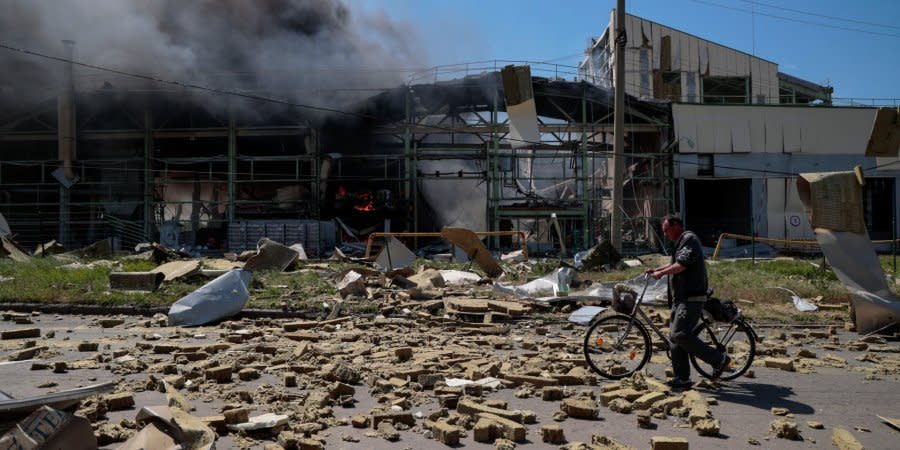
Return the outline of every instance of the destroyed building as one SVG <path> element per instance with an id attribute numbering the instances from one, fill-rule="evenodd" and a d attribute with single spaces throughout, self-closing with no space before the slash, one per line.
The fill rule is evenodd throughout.
<path id="1" fill-rule="evenodd" d="M 896 103 L 884 108 L 860 107 L 848 99 L 832 98 L 833 89 L 780 72 L 778 64 L 639 17 L 626 14 L 625 91 L 641 99 L 663 99 L 672 101 L 671 143 L 673 158 L 674 204 L 692 230 L 696 231 L 706 245 L 714 245 L 722 232 L 790 240 L 808 240 L 814 238 L 796 190 L 796 174 L 806 172 L 847 171 L 858 165 L 865 169 L 864 206 L 866 225 L 873 240 L 893 239 L 892 224 L 898 203 L 900 128 Z M 613 85 L 614 45 L 614 13 L 607 28 L 586 50 L 578 71 L 581 77 L 600 86 Z"/>

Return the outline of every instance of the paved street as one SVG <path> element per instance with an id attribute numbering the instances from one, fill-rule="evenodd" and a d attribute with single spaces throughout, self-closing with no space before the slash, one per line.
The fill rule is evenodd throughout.
<path id="1" fill-rule="evenodd" d="M 842 344 L 830 350 L 820 347 L 833 339 L 806 338 L 803 330 L 787 330 L 788 341 L 817 353 L 817 358 L 797 358 L 799 371 L 811 369 L 812 373 L 791 372 L 754 366 L 755 378 L 741 378 L 716 389 L 698 388 L 702 396 L 716 400 L 710 407 L 711 415 L 722 423 L 719 437 L 701 437 L 681 417 L 653 418 L 653 429 L 638 429 L 635 414 L 620 414 L 600 406 L 599 420 L 566 419 L 557 423 L 552 416 L 560 410 L 560 401 L 542 401 L 539 387 L 530 398 L 517 398 L 518 386 L 484 393 L 484 399 L 503 399 L 509 410 L 531 410 L 537 414 L 537 423 L 527 425 L 526 441 L 518 444 L 518 448 L 554 448 L 559 446 L 542 443 L 539 429 L 546 424 L 560 424 L 568 441 L 591 442 L 591 435 L 603 434 L 637 448 L 648 448 L 652 436 L 680 436 L 689 439 L 691 449 L 720 448 L 830 448 L 833 427 L 847 428 L 867 449 L 893 448 L 899 432 L 880 422 L 876 415 L 900 418 L 900 397 L 897 365 L 898 343 L 871 344 L 868 354 L 881 359 L 880 364 L 856 360 L 867 351 L 850 351 L 843 344 L 858 339 L 858 335 L 840 332 L 835 339 Z M 39 327 L 43 336 L 35 344 L 51 348 L 38 356 L 39 361 L 66 361 L 70 367 L 77 367 L 59 375 L 48 370 L 31 370 L 33 361 L 0 363 L 0 386 L 17 398 L 110 380 L 119 381 L 121 390 L 134 392 L 136 407 L 165 404 L 165 394 L 145 389 L 151 376 L 161 379 L 164 375 L 153 371 L 172 361 L 174 356 L 139 350 L 139 343 L 175 342 L 182 347 L 205 346 L 222 341 L 227 331 L 221 326 L 180 329 L 168 327 L 145 327 L 148 318 L 126 316 L 124 324 L 105 329 L 96 326 L 99 317 L 38 315 L 29 326 L 0 321 L 0 331 Z M 278 352 L 290 352 L 298 343 L 280 338 L 280 321 L 249 321 L 245 328 L 265 333 L 209 358 L 262 368 L 259 379 L 217 384 L 201 380 L 194 390 L 183 389 L 198 417 L 218 415 L 222 407 L 252 397 L 251 416 L 267 412 L 292 414 L 284 410 L 291 402 L 265 402 L 265 394 L 307 394 L 319 388 L 315 372 L 301 376 L 299 388 L 284 388 L 279 367 L 267 370 L 266 365 L 276 361 L 254 353 L 254 343 L 278 343 Z M 326 448 L 435 448 L 442 445 L 423 434 L 421 417 L 416 420 L 416 427 L 400 431 L 400 440 L 394 443 L 374 434 L 372 429 L 359 429 L 339 424 L 342 419 L 370 413 L 384 394 L 371 393 L 364 375 L 355 390 L 353 407 L 332 406 L 333 417 L 321 422 L 333 424 L 316 434 L 326 442 Z M 581 328 L 559 322 L 547 324 L 534 321 L 514 322 L 508 337 L 514 342 L 565 342 L 566 346 L 537 347 L 542 358 L 552 359 L 580 347 Z M 483 350 L 481 357 L 501 363 L 523 357 L 537 357 L 516 345 L 495 350 L 478 336 L 457 338 Z M 777 418 L 770 410 L 776 407 L 788 409 L 804 440 L 794 441 L 776 438 L 769 431 L 769 424 Z M 259 447 L 275 439 L 263 435 L 241 436 L 230 434 L 219 437 L 218 448 Z M 132 373 L 118 369 L 103 356 L 127 351 L 149 367 Z M 410 397 L 409 412 L 426 416 L 439 409 L 436 398 L 425 391 Z M 342 345 L 349 351 L 351 344 L 337 338 L 341 331 L 333 327 L 314 331 L 322 337 L 316 345 L 323 353 L 329 346 Z M 425 344 L 433 340 L 426 335 L 445 335 L 441 328 L 421 324 L 415 325 Z M 0 340 L 0 356 L 20 348 L 30 339 Z M 648 373 L 662 379 L 666 356 L 655 354 Z M 134 418 L 135 409 L 107 413 L 110 425 Z M 364 332 L 384 336 L 374 350 L 391 347 L 389 331 L 364 327 Z M 461 448 L 492 448 L 490 444 L 474 442 L 471 429 L 460 441 Z M 100 343 L 99 352 L 77 352 L 78 344 L 85 341 Z M 590 390 L 599 395 L 604 380 L 595 385 L 570 386 L 575 391 Z M 413 348 L 415 355 L 437 350 L 425 345 Z M 807 426 L 807 421 L 820 421 L 825 427 L 818 431 Z M 447 377 L 461 377 L 460 370 L 445 369 Z M 366 319 L 356 319 L 349 328 L 362 327 Z M 792 357 L 800 347 L 790 344 L 786 350 Z M 158 334 L 163 340 L 148 341 L 145 335 Z M 48 380 L 58 384 L 50 388 L 37 387 Z M 758 330 L 763 338 L 773 333 L 772 329 Z M 539 325 L 547 329 L 545 335 L 534 334 Z M 298 410 L 305 407 L 299 399 L 291 407 Z M 831 367 L 846 359 L 848 367 Z M 760 443 L 760 447 L 751 446 L 751 439 Z M 345 437 L 356 438 L 358 442 L 345 441 Z M 294 420 L 288 427 L 298 430 Z M 241 398 L 240 390 L 251 393 Z"/>

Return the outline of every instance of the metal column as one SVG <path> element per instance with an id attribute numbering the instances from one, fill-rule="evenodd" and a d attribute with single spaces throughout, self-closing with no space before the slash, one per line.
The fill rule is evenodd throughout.
<path id="1" fill-rule="evenodd" d="M 227 221 L 230 223 L 234 222 L 235 218 L 236 174 L 236 129 L 233 109 L 229 108 L 227 153 L 228 165 L 228 192 L 227 215 Z"/>
<path id="2" fill-rule="evenodd" d="M 152 116 L 150 112 L 149 105 L 146 105 L 144 113 L 144 130 L 143 175 L 143 233 L 145 239 L 150 239 L 154 217 L 153 198 L 153 176 L 151 159 L 153 146 L 152 123 Z"/>

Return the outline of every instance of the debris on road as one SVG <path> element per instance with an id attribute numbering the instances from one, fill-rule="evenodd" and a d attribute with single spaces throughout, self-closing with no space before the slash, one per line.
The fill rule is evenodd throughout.
<path id="1" fill-rule="evenodd" d="M 234 269 L 208 283 L 197 290 L 175 302 L 171 307 L 168 314 L 168 320 L 171 325 L 193 326 L 202 325 L 233 316 L 241 311 L 249 298 L 249 287 L 252 276 L 252 272 L 240 269 Z"/>

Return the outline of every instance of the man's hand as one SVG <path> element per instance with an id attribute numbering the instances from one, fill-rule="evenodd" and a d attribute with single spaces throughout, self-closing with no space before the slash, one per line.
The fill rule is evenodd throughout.
<path id="1" fill-rule="evenodd" d="M 657 280 L 658 280 L 664 276 L 662 272 L 660 271 L 651 271 L 650 274 L 650 276 Z"/>
<path id="2" fill-rule="evenodd" d="M 657 269 L 651 268 L 647 268 L 644 273 L 647 274 L 651 274 Z"/>

